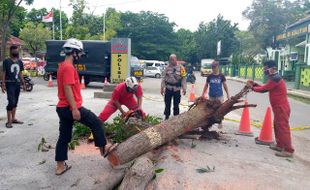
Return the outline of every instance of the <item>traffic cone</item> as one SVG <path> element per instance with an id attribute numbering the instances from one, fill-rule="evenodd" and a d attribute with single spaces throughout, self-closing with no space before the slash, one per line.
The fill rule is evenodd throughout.
<path id="1" fill-rule="evenodd" d="M 253 135 L 252 131 L 251 130 L 250 122 L 249 109 L 248 107 L 245 107 L 243 110 L 241 119 L 239 129 L 239 131 L 234 134 L 239 135 L 249 136 L 252 137 Z M 245 105 L 248 105 L 248 103 L 249 102 L 245 101 Z"/>
<path id="2" fill-rule="evenodd" d="M 85 88 L 85 83 L 84 76 L 82 76 L 80 87 L 81 89 L 85 89 L 86 87 Z"/>
<path id="3" fill-rule="evenodd" d="M 188 102 L 195 102 L 196 98 L 195 95 L 194 84 L 192 84 L 192 85 L 189 97 Z"/>
<path id="4" fill-rule="evenodd" d="M 104 85 L 109 85 L 110 84 L 107 79 L 107 77 L 105 77 Z"/>
<path id="5" fill-rule="evenodd" d="M 272 132 L 272 122 L 271 107 L 268 107 L 266 111 L 266 112 L 263 124 L 259 137 L 256 137 L 255 140 L 256 144 L 265 145 L 269 145 L 273 143 Z"/>
<path id="6" fill-rule="evenodd" d="M 52 75 L 50 74 L 49 76 L 48 87 L 53 87 Z"/>

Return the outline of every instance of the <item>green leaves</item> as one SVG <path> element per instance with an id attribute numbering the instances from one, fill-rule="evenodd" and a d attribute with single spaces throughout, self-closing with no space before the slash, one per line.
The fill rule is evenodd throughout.
<path id="1" fill-rule="evenodd" d="M 175 34 L 174 29 L 175 23 L 169 21 L 167 17 L 162 14 L 154 13 L 149 11 L 147 12 L 143 11 L 139 13 L 126 12 L 121 14 L 122 29 L 117 30 L 118 36 L 126 37 L 130 37 L 134 43 L 132 43 L 132 54 L 136 56 L 141 59 L 148 59 L 167 60 L 170 53 L 175 51 L 178 45 L 176 33 Z"/>
<path id="2" fill-rule="evenodd" d="M 222 15 L 218 15 L 215 19 L 208 23 L 201 23 L 195 35 L 196 42 L 197 46 L 197 56 L 199 60 L 205 58 L 217 58 L 217 42 L 221 40 L 221 57 L 228 57 L 234 52 L 238 49 L 238 39 L 236 38 L 235 33 L 238 29 L 236 24 L 232 24 L 230 20 L 225 20 Z"/>
<path id="3" fill-rule="evenodd" d="M 155 169 L 155 173 L 152 179 L 152 180 L 156 179 L 157 175 L 164 171 L 164 169 L 162 168 L 157 168 L 159 169 Z"/>
<path id="4" fill-rule="evenodd" d="M 152 125 L 156 125 L 160 123 L 162 120 L 163 119 L 155 116 L 147 115 L 145 119 L 145 123 L 146 122 Z"/>
<path id="5" fill-rule="evenodd" d="M 73 133 L 71 142 L 68 145 L 70 150 L 74 150 L 76 146 L 77 146 L 81 143 L 79 143 L 79 139 L 82 137 L 86 137 L 86 136 L 90 135 L 91 131 L 89 128 L 82 124 L 78 122 L 75 122 L 73 126 Z"/>
<path id="6" fill-rule="evenodd" d="M 42 160 L 42 161 L 37 164 L 40 165 L 47 163 L 46 162 L 46 160 Z"/>
<path id="7" fill-rule="evenodd" d="M 200 168 L 195 170 L 199 173 L 204 173 L 215 172 L 215 166 L 212 167 L 214 168 L 210 168 L 208 165 L 206 168 Z"/>
<path id="8" fill-rule="evenodd" d="M 43 27 L 45 26 L 41 23 L 37 25 L 29 21 L 20 33 L 20 38 L 24 41 L 27 48 L 34 56 L 38 51 L 45 50 L 45 41 L 49 39 L 51 39 L 51 31 L 46 28 Z"/>
<path id="9" fill-rule="evenodd" d="M 119 116 L 118 116 L 113 119 L 113 123 L 110 124 L 106 123 L 104 124 L 107 135 L 110 135 L 113 141 L 119 143 L 123 142 L 123 141 L 137 133 L 144 129 L 143 127 L 135 125 L 127 125 L 123 119 Z M 154 116 L 148 115 L 147 115 L 145 119 L 145 122 L 148 123 L 152 125 L 156 125 L 160 123 L 162 119 Z"/>
<path id="10" fill-rule="evenodd" d="M 37 150 L 40 151 L 41 151 L 41 150 L 43 146 L 46 142 L 45 138 L 43 137 L 42 136 L 40 143 L 39 142 Z"/>
<path id="11" fill-rule="evenodd" d="M 155 173 L 158 174 L 164 171 L 164 169 L 163 168 L 159 168 L 155 170 Z"/>
<path id="12" fill-rule="evenodd" d="M 265 49 L 267 47 L 272 45 L 274 36 L 280 34 L 284 31 L 286 27 L 292 24 L 298 20 L 305 17 L 308 9 L 309 11 L 309 2 L 307 5 L 307 1 L 303 1 L 295 0 L 294 1 L 284 0 L 277 1 L 273 0 L 256 0 L 243 12 L 243 16 L 251 21 L 249 28 L 249 31 L 252 32 L 254 36 L 259 44 L 261 48 Z"/>

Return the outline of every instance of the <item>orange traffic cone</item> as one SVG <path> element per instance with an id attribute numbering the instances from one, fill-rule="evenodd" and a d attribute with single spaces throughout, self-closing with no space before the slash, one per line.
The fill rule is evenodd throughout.
<path id="1" fill-rule="evenodd" d="M 272 122 L 271 107 L 268 107 L 266 112 L 263 124 L 259 137 L 256 137 L 255 140 L 256 144 L 267 145 L 269 145 L 273 143 L 272 132 Z"/>
<path id="2" fill-rule="evenodd" d="M 192 84 L 192 85 L 189 97 L 188 102 L 195 102 L 196 98 L 195 95 L 194 84 Z"/>
<path id="3" fill-rule="evenodd" d="M 110 84 L 107 79 L 107 78 L 106 76 L 104 83 L 104 85 L 109 85 Z"/>
<path id="4" fill-rule="evenodd" d="M 48 87 L 53 87 L 52 75 L 50 74 L 49 76 Z"/>
<path id="5" fill-rule="evenodd" d="M 80 87 L 81 89 L 85 89 L 86 87 L 85 88 L 85 83 L 84 76 L 82 76 Z"/>
<path id="6" fill-rule="evenodd" d="M 243 110 L 241 119 L 239 129 L 239 131 L 234 134 L 238 135 L 251 136 L 252 138 L 253 134 L 251 130 L 250 122 L 249 109 L 248 107 L 245 107 Z M 248 105 L 248 103 L 249 102 L 245 101 L 245 105 Z"/>

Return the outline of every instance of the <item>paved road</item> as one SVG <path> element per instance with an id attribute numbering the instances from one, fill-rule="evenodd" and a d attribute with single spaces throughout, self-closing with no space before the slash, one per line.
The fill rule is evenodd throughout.
<path id="1" fill-rule="evenodd" d="M 291 120 L 290 118 L 291 127 L 310 126 L 310 119 L 309 115 L 310 111 L 310 105 L 295 100 L 289 97 L 289 101 L 291 106 Z M 257 108 L 250 108 L 250 114 L 251 120 L 258 120 L 262 122 L 267 108 L 270 105 L 269 100 L 268 93 L 256 93 L 252 92 L 247 95 L 248 102 L 253 104 L 257 104 Z M 143 86 L 147 87 L 147 92 L 152 93 L 159 93 L 160 82 L 161 80 L 153 78 L 146 78 L 144 81 Z M 228 80 L 228 87 L 231 95 L 235 95 L 237 93 L 243 88 L 244 84 L 234 81 Z M 195 95 L 201 95 L 204 83 L 206 78 L 199 75 L 199 73 L 196 73 L 197 80 L 195 86 Z M 188 83 L 188 95 L 192 86 Z M 242 110 L 235 111 L 240 115 L 242 114 Z M 185 99 L 183 96 L 183 101 Z"/>
<path id="2" fill-rule="evenodd" d="M 290 118 L 291 127 L 310 126 L 310 119 L 309 115 L 310 111 L 310 105 L 295 100 L 289 97 L 289 101 L 291 106 L 291 120 Z M 257 108 L 250 108 L 250 114 L 251 120 L 258 120 L 262 122 L 264 117 L 265 112 L 267 108 L 270 104 L 269 105 L 269 100 L 268 93 L 261 94 L 252 92 L 248 94 L 247 98 L 249 103 L 257 104 Z M 143 83 L 144 91 L 145 93 L 152 94 L 160 93 L 160 85 L 161 79 L 151 78 L 145 78 Z M 228 80 L 228 86 L 231 96 L 237 93 L 243 88 L 244 84 L 234 81 Z M 197 71 L 196 75 L 197 79 L 195 86 L 195 95 L 201 95 L 204 83 L 206 78 L 201 76 Z M 101 83 L 90 83 L 89 88 L 102 88 L 103 84 Z M 35 78 L 35 83 L 45 85 L 48 83 L 40 78 Z M 189 93 L 192 85 L 188 84 L 187 96 Z M 239 110 L 235 112 L 241 115 L 242 111 L 243 110 Z M 187 101 L 185 97 L 183 97 L 183 101 Z"/>
<path id="3" fill-rule="evenodd" d="M 289 97 L 289 101 L 291 106 L 291 117 L 290 121 L 291 127 L 310 126 L 310 119 L 309 115 L 310 111 L 310 105 L 295 100 Z M 264 116 L 267 108 L 270 105 L 268 93 L 262 93 L 264 94 L 252 92 L 247 95 L 248 102 L 253 104 L 257 104 L 257 108 L 251 108 L 250 111 L 250 116 L 252 120 L 258 120 L 263 121 Z M 239 82 L 228 80 L 228 87 L 231 95 L 238 93 L 243 87 L 245 85 Z M 197 84 L 195 85 L 199 88 L 202 88 L 203 83 L 205 82 L 205 78 L 203 78 L 198 74 L 196 75 L 197 79 Z M 241 115 L 241 110 L 240 110 L 236 112 Z"/>

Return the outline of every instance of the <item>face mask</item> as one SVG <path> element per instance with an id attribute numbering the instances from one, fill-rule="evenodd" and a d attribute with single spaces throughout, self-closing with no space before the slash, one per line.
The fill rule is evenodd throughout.
<path id="1" fill-rule="evenodd" d="M 12 57 L 17 58 L 19 57 L 19 53 L 17 52 L 12 52 L 11 55 Z"/>
<path id="2" fill-rule="evenodd" d="M 132 88 L 134 89 L 127 87 L 126 88 L 129 93 L 135 93 L 137 90 L 137 88 L 135 87 Z"/>
<path id="3" fill-rule="evenodd" d="M 77 52 L 73 54 L 73 62 L 74 64 L 78 64 L 78 62 L 81 58 L 81 57 L 78 52 Z"/>
<path id="4" fill-rule="evenodd" d="M 79 59 L 77 59 L 74 55 L 73 64 L 78 64 Z"/>

